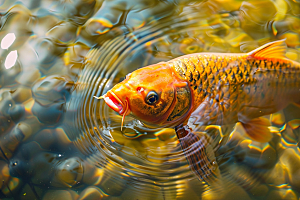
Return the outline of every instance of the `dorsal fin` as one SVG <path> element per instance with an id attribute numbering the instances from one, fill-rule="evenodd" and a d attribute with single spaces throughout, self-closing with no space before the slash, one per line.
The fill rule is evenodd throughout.
<path id="1" fill-rule="evenodd" d="M 285 39 L 281 40 L 280 40 L 268 43 L 248 53 L 248 56 L 253 58 L 260 59 L 286 59 L 286 56 L 285 56 L 287 48 L 285 41 Z"/>

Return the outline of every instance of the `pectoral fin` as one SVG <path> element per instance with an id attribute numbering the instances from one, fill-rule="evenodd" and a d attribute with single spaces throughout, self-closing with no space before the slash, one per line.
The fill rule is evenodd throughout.
<path id="1" fill-rule="evenodd" d="M 205 181 L 208 184 L 216 179 L 217 175 L 220 173 L 217 165 L 216 160 L 213 149 L 209 149 L 209 144 L 207 136 L 203 135 L 203 136 L 193 133 L 191 129 L 186 126 L 176 126 L 176 133 L 181 145 L 183 151 L 191 169 L 197 176 L 201 181 Z"/>
<path id="2" fill-rule="evenodd" d="M 242 123 L 243 126 L 248 136 L 252 139 L 259 142 L 269 142 L 272 138 L 273 136 L 269 128 L 267 127 L 271 126 L 271 124 L 269 120 L 265 118 L 261 117 L 253 119 L 252 120 L 246 123 Z"/>

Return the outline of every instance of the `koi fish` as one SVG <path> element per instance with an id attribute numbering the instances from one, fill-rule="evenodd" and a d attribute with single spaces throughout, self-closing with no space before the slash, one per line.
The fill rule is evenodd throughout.
<path id="1" fill-rule="evenodd" d="M 262 116 L 274 113 L 284 108 L 291 103 L 300 103 L 300 63 L 290 60 L 285 56 L 287 47 L 284 40 L 278 40 L 264 45 L 248 53 L 199 53 L 182 56 L 166 62 L 162 62 L 141 68 L 127 75 L 125 80 L 119 83 L 102 96 L 108 106 L 123 116 L 121 128 L 125 117 L 130 114 L 139 120 L 147 124 L 165 127 L 175 127 L 176 133 L 191 168 L 200 179 L 204 180 L 212 174 L 213 163 L 211 158 L 207 156 L 204 147 L 205 140 L 188 127 L 187 122 L 190 116 L 196 116 L 197 122 L 203 125 L 221 125 L 240 122 L 250 138 L 260 142 L 268 142 L 272 137 L 269 127 L 271 122 Z"/>

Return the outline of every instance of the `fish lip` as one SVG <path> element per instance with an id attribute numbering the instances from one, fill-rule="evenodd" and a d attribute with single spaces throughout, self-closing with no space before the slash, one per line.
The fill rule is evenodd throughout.
<path id="1" fill-rule="evenodd" d="M 107 105 L 112 109 L 117 112 L 121 115 L 125 112 L 124 108 L 126 108 L 126 107 L 119 97 L 114 93 L 112 91 L 108 91 L 104 96 L 104 100 Z"/>

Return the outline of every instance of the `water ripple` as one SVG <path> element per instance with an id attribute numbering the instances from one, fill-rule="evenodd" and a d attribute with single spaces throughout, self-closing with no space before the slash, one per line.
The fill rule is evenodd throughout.
<path id="1" fill-rule="evenodd" d="M 120 179 L 130 181 L 132 187 L 138 190 L 144 187 L 162 187 L 166 190 L 171 190 L 175 191 L 184 186 L 184 181 L 196 180 L 195 176 L 190 170 L 177 138 L 173 129 L 151 129 L 145 126 L 137 120 L 130 117 L 126 117 L 125 122 L 125 128 L 124 132 L 120 132 L 121 117 L 114 112 L 101 100 L 98 100 L 92 96 L 100 96 L 121 80 L 123 76 L 138 68 L 177 56 L 178 52 L 173 55 L 166 55 L 159 58 L 155 58 L 154 53 L 159 53 L 159 50 L 150 51 L 166 43 L 172 45 L 172 38 L 179 38 L 183 35 L 189 34 L 198 37 L 204 36 L 208 32 L 217 31 L 223 28 L 222 24 L 217 24 L 212 27 L 203 25 L 208 21 L 200 17 L 195 13 L 191 13 L 179 18 L 171 18 L 152 25 L 151 27 L 145 27 L 133 32 L 118 36 L 111 40 L 106 42 L 101 46 L 96 47 L 88 53 L 85 65 L 81 72 L 70 101 L 67 106 L 67 111 L 64 125 L 76 125 L 74 126 L 67 126 L 65 129 L 71 139 L 92 162 L 101 168 L 105 168 L 106 172 L 117 179 L 116 184 Z M 207 145 L 217 145 L 220 141 L 220 137 L 213 138 L 218 141 Z M 195 184 L 202 185 L 199 181 Z"/>

